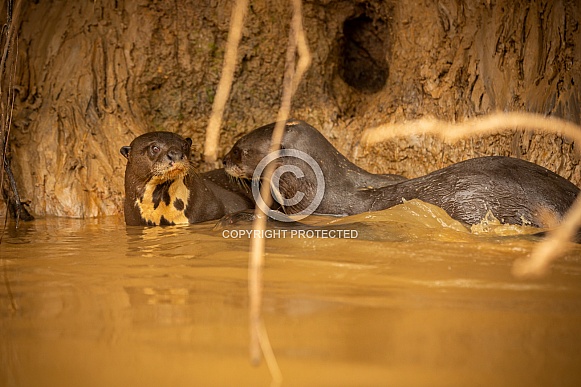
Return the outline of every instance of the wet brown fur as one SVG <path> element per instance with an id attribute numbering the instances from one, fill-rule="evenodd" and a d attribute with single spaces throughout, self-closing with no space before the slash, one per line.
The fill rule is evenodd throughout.
<path id="1" fill-rule="evenodd" d="M 361 172 L 353 167 L 316 129 L 304 122 L 295 120 L 285 130 L 281 146 L 286 149 L 295 149 L 305 152 L 315 159 L 321 168 L 325 179 L 325 188 L 323 198 L 315 213 L 337 215 L 351 215 L 368 211 L 382 210 L 412 199 L 419 199 L 443 208 L 450 216 L 467 224 L 477 224 L 489 211 L 504 224 L 527 224 L 539 227 L 552 226 L 560 221 L 579 193 L 579 188 L 564 178 L 538 165 L 515 158 L 495 156 L 478 158 L 460 162 L 418 178 L 408 180 L 396 179 L 381 186 L 375 175 Z M 274 124 L 269 124 L 247 134 L 239 140 L 225 158 L 226 171 L 240 178 L 251 178 L 257 165 L 268 153 L 269 140 Z M 285 198 L 291 198 L 298 192 L 305 194 L 302 202 L 286 209 L 286 213 L 291 214 L 301 211 L 312 201 L 318 189 L 315 176 L 304 162 L 292 157 L 282 157 L 276 161 L 278 165 L 283 164 L 297 166 L 305 174 L 300 179 L 289 173 L 282 174 L 278 188 Z"/>
<path id="2" fill-rule="evenodd" d="M 197 223 L 220 218 L 226 214 L 253 208 L 253 203 L 242 193 L 222 183 L 229 180 L 223 170 L 213 171 L 206 176 L 197 174 L 193 169 L 190 162 L 191 140 L 169 132 L 151 132 L 138 137 L 132 141 L 131 145 L 122 147 L 120 153 L 128 159 L 125 175 L 125 201 L 124 208 L 126 225 L 168 225 Z"/>

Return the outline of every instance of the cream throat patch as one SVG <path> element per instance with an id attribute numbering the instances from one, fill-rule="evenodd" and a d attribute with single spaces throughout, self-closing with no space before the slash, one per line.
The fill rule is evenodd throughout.
<path id="1" fill-rule="evenodd" d="M 162 181 L 154 177 L 146 184 L 142 199 L 137 199 L 136 204 L 140 210 L 141 216 L 148 224 L 157 225 L 186 224 L 190 222 L 185 214 L 185 210 L 188 205 L 190 191 L 184 183 L 184 177 L 173 180 Z"/>

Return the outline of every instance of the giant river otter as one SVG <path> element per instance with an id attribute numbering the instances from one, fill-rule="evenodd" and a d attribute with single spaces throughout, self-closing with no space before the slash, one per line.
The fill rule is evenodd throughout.
<path id="1" fill-rule="evenodd" d="M 281 146 L 283 150 L 295 150 L 303 152 L 315 160 L 325 180 L 318 179 L 318 175 L 311 162 L 303 158 L 284 154 L 274 160 L 278 167 L 286 166 L 282 174 L 276 175 L 275 199 L 296 198 L 290 205 L 281 205 L 286 214 L 301 213 L 318 195 L 321 200 L 315 210 L 315 214 L 349 215 L 388 208 L 401 203 L 405 200 L 418 199 L 441 207 L 453 218 L 468 224 L 475 224 L 481 221 L 489 212 L 503 223 L 547 227 L 552 226 L 559 222 L 579 193 L 579 189 L 569 181 L 543 167 L 524 160 L 507 157 L 481 157 L 460 162 L 418 178 L 403 180 L 396 177 L 386 183 L 383 178 L 363 171 L 348 161 L 314 128 L 303 121 L 292 120 L 287 122 Z M 239 139 L 224 159 L 226 172 L 238 178 L 258 179 L 262 176 L 255 176 L 255 169 L 267 154 L 274 124 L 269 124 L 253 131 Z"/>
<path id="2" fill-rule="evenodd" d="M 182 137 L 177 134 L 168 132 L 150 132 L 135 138 L 129 146 L 125 146 L 120 149 L 121 154 L 128 159 L 125 174 L 125 196 L 124 213 L 126 225 L 169 225 L 185 223 L 195 223 L 218 219 L 224 215 L 255 207 L 245 193 L 230 182 L 223 170 L 218 170 L 205 174 L 198 175 L 190 165 L 191 139 Z"/>

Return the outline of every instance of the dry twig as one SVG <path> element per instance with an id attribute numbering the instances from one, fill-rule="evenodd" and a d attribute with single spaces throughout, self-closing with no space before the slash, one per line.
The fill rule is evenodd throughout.
<path id="1" fill-rule="evenodd" d="M 273 152 L 279 149 L 284 131 L 286 121 L 289 117 L 292 98 L 304 74 L 310 65 L 311 57 L 307 44 L 302 23 L 302 5 L 300 0 L 292 0 L 293 8 L 293 15 L 290 35 L 286 58 L 286 68 L 284 78 L 282 99 L 271 141 L 270 151 Z M 255 236 L 252 238 L 249 265 L 250 328 L 251 340 L 251 357 L 254 362 L 260 361 L 260 351 L 264 354 L 275 384 L 279 384 L 283 379 L 275 359 L 264 326 L 261 315 L 262 295 L 263 282 L 262 277 L 262 271 L 264 264 L 265 238 Z M 260 193 L 268 207 L 272 202 L 270 187 L 270 180 L 274 171 L 274 165 L 270 163 L 265 170 L 264 179 Z M 253 229 L 263 231 L 266 227 L 266 217 L 257 206 L 255 220 L 253 224 Z M 295 71 L 295 54 L 298 50 L 299 58 Z M 252 235 L 263 235 L 262 231 Z"/>
<path id="2" fill-rule="evenodd" d="M 262 294 L 262 269 L 264 265 L 264 248 L 265 242 L 263 238 L 252 238 L 249 262 L 249 293 L 250 303 L 249 312 L 250 334 L 250 353 L 252 362 L 256 364 L 260 363 L 261 353 L 264 355 L 275 385 L 281 384 L 282 376 L 275 357 L 261 316 Z M 270 148 L 273 152 L 279 149 L 286 121 L 289 116 L 292 98 L 304 74 L 310 65 L 311 59 L 302 23 L 302 4 L 300 0 L 292 0 L 293 14 L 291 25 L 291 31 L 287 53 L 281 105 L 277 117 L 277 123 L 274 130 Z M 224 109 L 231 88 L 237 55 L 238 44 L 241 38 L 243 22 L 248 6 L 248 0 L 238 0 L 233 10 L 223 69 L 206 134 L 204 158 L 208 162 L 216 162 L 220 128 Z M 272 167 L 268 166 L 265 171 L 265 183 L 261 188 L 261 194 L 267 204 L 271 203 L 269 184 L 273 171 Z M 256 211 L 257 216 L 253 224 L 254 230 L 264 230 L 266 225 L 266 218 L 258 207 Z M 298 50 L 299 57 L 295 72 L 295 55 Z"/>
<path id="3" fill-rule="evenodd" d="M 242 29 L 244 20 L 248 7 L 248 0 L 237 0 L 232 12 L 231 20 L 222 73 L 214 100 L 211 115 L 206 132 L 206 136 L 204 148 L 204 157 L 206 162 L 215 162 L 217 159 L 217 152 L 219 140 L 220 129 L 222 121 L 224 109 L 229 96 L 233 80 L 238 52 L 238 48 L 242 35 Z"/>

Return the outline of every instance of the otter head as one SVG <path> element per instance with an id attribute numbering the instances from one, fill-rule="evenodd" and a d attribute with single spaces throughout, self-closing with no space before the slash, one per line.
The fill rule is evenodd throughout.
<path id="1" fill-rule="evenodd" d="M 262 127 L 246 135 L 237 141 L 232 148 L 223 159 L 224 168 L 227 173 L 235 178 L 252 179 L 254 171 L 258 163 L 268 154 L 272 132 L 272 128 Z M 267 136 L 268 140 L 264 141 Z"/>
<path id="2" fill-rule="evenodd" d="M 276 183 L 273 189 L 277 202 L 285 207 L 287 213 L 296 213 L 306 207 L 317 193 L 317 178 L 314 170 L 307 162 L 299 157 L 287 153 L 275 158 L 272 162 L 279 175 L 276 176 Z M 223 159 L 225 170 L 228 174 L 236 178 L 249 179 L 259 179 L 263 176 L 255 176 L 255 169 L 270 152 L 270 145 L 275 123 L 271 123 L 247 134 L 238 140 L 230 151 Z M 283 138 L 280 145 L 281 150 L 297 150 L 305 153 L 320 164 L 324 158 L 327 164 L 334 165 L 337 163 L 328 162 L 327 155 L 339 154 L 328 141 L 315 128 L 302 121 L 290 120 L 286 122 Z M 299 198 L 304 198 L 299 202 L 292 200 L 286 202 L 282 199 Z M 324 163 L 319 168 L 325 168 Z M 284 168 L 279 170 L 283 166 L 291 169 Z M 291 202 L 296 204 L 286 204 Z"/>
<path id="3" fill-rule="evenodd" d="M 230 175 L 237 178 L 249 179 L 253 178 L 254 171 L 261 160 L 269 154 L 271 141 L 275 123 L 272 123 L 261 127 L 247 134 L 238 140 L 223 160 L 225 171 Z M 332 149 L 332 145 L 314 128 L 305 122 L 298 120 L 290 120 L 286 122 L 284 134 L 280 146 L 281 149 L 296 149 L 306 153 L 314 157 L 316 153 L 321 151 L 320 147 Z M 290 160 L 284 159 L 277 160 L 279 165 L 284 164 Z"/>
<path id="4" fill-rule="evenodd" d="M 144 183 L 154 179 L 157 184 L 176 179 L 186 175 L 190 167 L 190 156 L 192 141 L 190 138 L 184 138 L 177 134 L 168 132 L 151 132 L 140 136 L 134 139 L 130 146 L 125 146 L 120 149 L 121 154 L 128 159 L 127 170 L 135 181 Z"/>
<path id="5" fill-rule="evenodd" d="M 128 159 L 125 175 L 125 190 L 126 198 L 124 207 L 126 224 L 131 225 L 167 225 L 183 223 L 188 223 L 188 219 L 185 213 L 189 200 L 189 189 L 185 181 L 190 169 L 190 156 L 192 140 L 169 132 L 151 132 L 140 136 L 133 140 L 130 146 L 125 146 L 120 149 L 121 154 Z"/>

